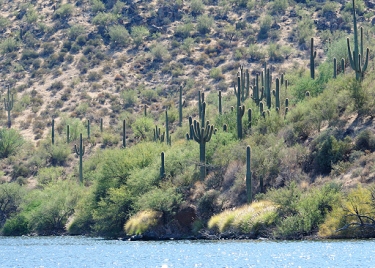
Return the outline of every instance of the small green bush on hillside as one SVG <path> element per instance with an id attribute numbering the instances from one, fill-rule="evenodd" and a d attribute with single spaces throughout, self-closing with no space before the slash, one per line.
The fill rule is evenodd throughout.
<path id="1" fill-rule="evenodd" d="M 14 129 L 1 128 L 0 131 L 0 159 L 9 157 L 11 155 L 16 154 L 21 147 L 24 143 L 24 140 L 22 136 Z"/>
<path id="2" fill-rule="evenodd" d="M 133 26 L 131 29 L 131 36 L 133 40 L 136 45 L 137 46 L 141 45 L 146 37 L 148 37 L 150 33 L 149 34 L 149 30 L 146 27 L 142 26 Z"/>
<path id="3" fill-rule="evenodd" d="M 72 16 L 74 12 L 74 6 L 71 4 L 63 4 L 54 12 L 53 17 L 55 19 L 65 19 L 65 20 Z"/>
<path id="4" fill-rule="evenodd" d="M 129 34 L 125 27 L 124 27 L 121 25 L 117 25 L 113 26 L 110 26 L 109 29 L 109 35 L 113 46 L 118 47 L 124 47 L 128 45 L 130 43 L 131 39 Z"/>
<path id="5" fill-rule="evenodd" d="M 10 37 L 11 38 L 7 38 L 0 43 L 0 47 L 1 51 L 3 54 L 10 53 L 14 51 L 18 50 L 18 43 L 15 39 Z"/>
<path id="6" fill-rule="evenodd" d="M 214 23 L 214 19 L 211 17 L 205 14 L 200 16 L 197 19 L 197 23 L 196 28 L 197 26 L 197 31 L 202 34 L 205 34 L 210 32 L 212 27 L 213 27 Z"/>

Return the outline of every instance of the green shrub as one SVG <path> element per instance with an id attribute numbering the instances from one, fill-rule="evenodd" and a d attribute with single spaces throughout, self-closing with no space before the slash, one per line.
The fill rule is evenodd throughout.
<path id="1" fill-rule="evenodd" d="M 100 12 L 93 18 L 92 23 L 95 25 L 102 26 L 106 26 L 106 25 L 114 23 L 117 19 L 115 15 L 111 13 L 108 13 Z"/>
<path id="2" fill-rule="evenodd" d="M 46 168 L 41 168 L 38 170 L 37 179 L 39 184 L 42 185 L 46 185 L 52 182 L 55 182 L 63 176 L 64 172 L 64 168 L 62 167 L 44 167 Z"/>
<path id="3" fill-rule="evenodd" d="M 153 132 L 152 132 L 154 128 L 154 120 L 148 117 L 140 117 L 135 120 L 135 121 L 131 126 L 132 129 L 135 137 L 141 140 L 151 140 L 152 138 Z"/>
<path id="4" fill-rule="evenodd" d="M 133 106 L 136 102 L 136 93 L 135 91 L 130 89 L 126 89 L 121 92 L 120 95 L 123 101 L 123 104 L 125 108 Z"/>
<path id="5" fill-rule="evenodd" d="M 105 7 L 104 3 L 100 0 L 90 0 L 91 8 L 92 12 L 95 13 L 105 11 Z"/>
<path id="6" fill-rule="evenodd" d="M 268 198 L 277 205 L 279 205 L 278 209 L 280 214 L 275 232 L 275 236 L 281 238 L 299 238 L 303 235 L 308 235 L 317 230 L 319 225 L 323 223 L 328 213 L 333 210 L 334 207 L 338 202 L 340 198 L 340 186 L 333 183 L 323 185 L 325 186 L 313 188 L 303 193 L 293 181 L 286 187 L 279 189 L 273 189 L 266 194 L 266 199 Z"/>
<path id="7" fill-rule="evenodd" d="M 3 54 L 10 53 L 14 51 L 18 50 L 18 43 L 14 38 L 8 37 L 10 38 L 7 38 L 0 43 L 0 47 L 1 51 Z"/>
<path id="8" fill-rule="evenodd" d="M 24 143 L 24 139 L 23 138 L 19 133 L 19 132 L 14 129 L 1 128 L 0 131 L 0 159 L 9 157 L 11 155 L 16 154 L 21 147 Z"/>
<path id="9" fill-rule="evenodd" d="M 85 32 L 85 27 L 79 24 L 74 24 L 68 31 L 68 35 L 69 39 L 73 41 L 76 40 L 77 37 L 84 34 Z"/>
<path id="10" fill-rule="evenodd" d="M 4 184 L 0 184 L 0 227 L 7 219 L 11 218 L 14 214 L 18 212 L 20 208 L 20 206 L 26 193 L 26 189 L 18 184 L 16 183 L 2 183 Z"/>
<path id="11" fill-rule="evenodd" d="M 6 28 L 10 23 L 8 19 L 2 16 L 0 16 L 0 29 L 5 30 Z"/>
<path id="12" fill-rule="evenodd" d="M 69 18 L 73 15 L 74 11 L 74 6 L 71 4 L 63 4 L 54 12 L 53 17 L 55 19 L 63 19 L 65 20 Z"/>
<path id="13" fill-rule="evenodd" d="M 42 235 L 63 232 L 65 231 L 65 227 L 69 217 L 73 215 L 75 206 L 82 195 L 83 188 L 77 187 L 77 183 L 66 180 L 64 181 L 58 181 L 45 187 L 43 191 L 33 191 L 29 201 L 30 203 L 35 202 L 36 205 L 31 209 L 27 216 L 29 223 L 29 229 L 32 231 Z"/>
<path id="14" fill-rule="evenodd" d="M 358 135 L 355 140 L 355 146 L 356 150 L 361 150 L 363 151 L 368 150 L 372 152 L 375 150 L 375 135 L 371 130 L 367 129 L 363 130 L 358 134 Z"/>
<path id="15" fill-rule="evenodd" d="M 212 27 L 213 27 L 214 23 L 214 19 L 206 14 L 202 15 L 197 18 L 197 23 L 196 28 L 197 26 L 197 31 L 202 34 L 205 34 L 210 32 Z"/>
<path id="16" fill-rule="evenodd" d="M 108 188 L 108 195 L 101 199 L 98 203 L 97 207 L 93 212 L 93 218 L 94 222 L 93 228 L 96 234 L 106 237 L 114 238 L 124 234 L 123 227 L 129 216 L 129 213 L 131 209 L 131 197 L 128 193 L 128 191 L 125 186 L 118 188 Z"/>
<path id="17" fill-rule="evenodd" d="M 34 7 L 31 5 L 30 5 L 27 10 L 26 15 L 26 19 L 27 23 L 32 24 L 36 22 L 37 22 L 38 18 L 38 14 Z"/>
<path id="18" fill-rule="evenodd" d="M 20 236 L 25 235 L 29 233 L 28 224 L 27 218 L 25 216 L 21 215 L 17 215 L 7 220 L 2 230 L 2 235 L 7 236 Z"/>
<path id="19" fill-rule="evenodd" d="M 288 6 L 288 1 L 286 0 L 276 0 L 273 2 L 271 2 L 271 14 L 273 15 L 284 14 Z"/>
<path id="20" fill-rule="evenodd" d="M 210 73 L 210 77 L 214 79 L 215 80 L 219 80 L 224 79 L 224 77 L 222 73 L 222 69 L 219 67 L 211 69 Z"/>
<path id="21" fill-rule="evenodd" d="M 182 201 L 181 194 L 177 193 L 176 188 L 172 187 L 167 187 L 166 189 L 160 188 L 155 188 L 139 197 L 135 204 L 136 210 L 140 211 L 151 210 L 158 211 L 162 212 L 164 217 L 167 218 L 172 215 L 173 215 Z"/>
<path id="22" fill-rule="evenodd" d="M 190 36 L 192 31 L 193 31 L 194 27 L 194 26 L 191 22 L 187 22 L 182 24 L 177 25 L 175 29 L 174 34 L 177 37 L 186 38 Z"/>
<path id="23" fill-rule="evenodd" d="M 164 44 L 160 43 L 159 43 L 155 45 L 151 48 L 151 53 L 156 61 L 165 61 L 169 59 L 170 57 L 169 51 L 168 50 Z"/>
<path id="24" fill-rule="evenodd" d="M 326 135 L 317 140 L 319 141 L 315 146 L 314 162 L 316 166 L 316 170 L 320 173 L 325 174 L 330 174 L 332 167 L 332 165 L 340 161 L 344 160 L 348 160 L 349 154 L 352 148 L 351 139 L 347 136 L 343 141 L 337 140 L 334 136 L 330 135 Z"/>
<path id="25" fill-rule="evenodd" d="M 113 45 L 116 46 L 123 47 L 127 46 L 130 42 L 130 36 L 128 32 L 124 26 L 120 25 L 109 26 L 109 33 L 110 39 Z"/>
<path id="26" fill-rule="evenodd" d="M 270 28 L 271 30 L 272 21 L 272 17 L 268 15 L 266 15 L 261 18 L 260 19 L 259 25 L 260 27 L 258 35 L 258 38 L 263 39 L 267 38 L 269 34 Z"/>
<path id="27" fill-rule="evenodd" d="M 203 0 L 191 0 L 190 7 L 190 9 L 192 13 L 192 15 L 197 16 L 195 15 L 201 14 L 204 9 L 204 5 L 202 1 Z"/>
<path id="28" fill-rule="evenodd" d="M 141 45 L 146 37 L 150 36 L 148 35 L 150 34 L 148 29 L 144 26 L 133 26 L 131 29 L 131 36 L 133 40 L 136 45 L 137 46 Z"/>

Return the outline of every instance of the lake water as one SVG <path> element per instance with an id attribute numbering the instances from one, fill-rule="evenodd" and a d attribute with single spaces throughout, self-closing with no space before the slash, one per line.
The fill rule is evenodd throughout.
<path id="1" fill-rule="evenodd" d="M 279 241 L 281 242 L 259 240 L 237 241 L 125 241 L 104 240 L 96 238 L 76 237 L 0 237 L 0 267 L 147 267 L 252 267 L 375 267 L 375 240 L 315 241 Z"/>

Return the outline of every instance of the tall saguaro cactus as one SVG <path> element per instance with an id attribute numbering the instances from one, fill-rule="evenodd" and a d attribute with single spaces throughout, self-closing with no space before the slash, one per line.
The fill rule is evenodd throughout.
<path id="1" fill-rule="evenodd" d="M 180 86 L 179 93 L 179 125 L 178 123 L 179 127 L 182 127 L 182 120 L 183 116 L 182 109 L 183 105 L 182 94 L 182 86 Z"/>
<path id="2" fill-rule="evenodd" d="M 251 150 L 250 146 L 247 146 L 246 157 L 246 185 L 247 199 L 247 203 L 251 203 L 252 201 L 252 183 L 251 176 L 252 176 L 250 160 L 251 160 Z"/>
<path id="3" fill-rule="evenodd" d="M 83 156 L 85 152 L 85 146 L 83 146 L 82 133 L 80 133 L 80 141 L 79 148 L 78 150 L 76 143 L 74 146 L 75 152 L 79 157 L 79 176 L 80 182 L 82 185 L 83 181 L 83 170 L 82 168 Z"/>
<path id="4" fill-rule="evenodd" d="M 352 0 L 353 15 L 354 37 L 354 49 L 352 53 L 351 50 L 349 38 L 347 38 L 347 42 L 348 54 L 351 67 L 355 72 L 356 74 L 356 80 L 358 81 L 362 81 L 364 77 L 364 73 L 366 72 L 368 64 L 369 54 L 369 48 L 366 49 L 366 56 L 364 62 L 363 59 L 364 54 L 363 49 L 363 29 L 361 26 L 360 31 L 360 39 L 361 43 L 359 46 L 358 37 L 358 33 L 356 17 L 355 6 L 355 0 Z"/>
<path id="5" fill-rule="evenodd" d="M 126 120 L 123 120 L 122 135 L 122 148 L 126 148 Z"/>
<path id="6" fill-rule="evenodd" d="M 7 89 L 7 99 L 4 98 L 4 108 L 7 112 L 8 121 L 7 124 L 8 128 L 11 128 L 11 119 L 10 112 L 13 108 L 14 101 L 13 96 L 13 94 L 10 94 L 10 88 L 8 84 Z"/>
<path id="7" fill-rule="evenodd" d="M 161 179 L 165 177 L 165 156 L 164 152 L 161 152 L 161 160 L 160 173 L 160 177 Z"/>
<path id="8" fill-rule="evenodd" d="M 207 122 L 207 123 L 204 127 L 200 127 L 200 123 L 195 120 L 194 119 L 194 124 L 190 126 L 192 129 L 193 137 L 196 142 L 199 143 L 200 149 L 200 179 L 203 180 L 206 176 L 206 143 L 210 141 L 211 139 L 214 127 Z"/>
<path id="9" fill-rule="evenodd" d="M 234 86 L 234 90 L 237 97 L 237 137 L 238 139 L 242 139 L 243 135 L 242 126 L 242 118 L 244 114 L 245 108 L 245 106 L 241 106 L 241 82 L 241 76 L 242 75 L 238 74 L 237 79 L 237 90 L 235 84 Z"/>
<path id="10" fill-rule="evenodd" d="M 165 110 L 165 118 L 166 122 L 165 125 L 166 123 L 165 129 L 166 127 L 165 133 L 166 143 L 169 145 L 171 145 L 171 139 L 169 131 L 169 127 L 168 114 L 167 110 Z"/>
<path id="11" fill-rule="evenodd" d="M 55 123 L 54 119 L 52 119 L 51 132 L 51 139 L 52 145 L 54 145 L 55 139 L 54 124 L 55 126 L 54 122 Z"/>
<path id="12" fill-rule="evenodd" d="M 310 75 L 312 79 L 315 79 L 315 65 L 316 51 L 314 51 L 314 38 L 311 38 L 310 51 Z"/>

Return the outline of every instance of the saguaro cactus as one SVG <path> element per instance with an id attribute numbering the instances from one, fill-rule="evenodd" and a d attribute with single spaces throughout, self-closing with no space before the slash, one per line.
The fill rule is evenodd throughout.
<path id="1" fill-rule="evenodd" d="M 66 137 L 67 143 L 70 143 L 70 127 L 71 126 L 67 125 L 66 130 Z"/>
<path id="2" fill-rule="evenodd" d="M 276 78 L 276 79 L 275 83 L 276 81 L 275 97 L 275 102 L 276 110 L 278 110 L 279 112 L 280 108 L 280 83 L 279 78 Z"/>
<path id="3" fill-rule="evenodd" d="M 351 50 L 349 38 L 347 38 L 347 42 L 348 54 L 351 67 L 355 72 L 356 74 L 356 80 L 360 81 L 364 78 L 364 74 L 367 69 L 369 56 L 369 48 L 366 49 L 366 55 L 364 63 L 363 60 L 363 29 L 361 26 L 360 31 L 360 39 L 361 43 L 359 46 L 358 38 L 358 34 L 356 18 L 355 5 L 355 0 L 352 0 L 353 15 L 353 19 L 354 41 L 354 49 L 352 53 Z"/>
<path id="4" fill-rule="evenodd" d="M 14 101 L 13 96 L 13 94 L 10 94 L 10 88 L 8 84 L 7 89 L 7 99 L 4 98 L 4 108 L 7 112 L 8 121 L 7 124 L 8 128 L 11 128 L 11 119 L 10 112 L 13 108 Z"/>
<path id="5" fill-rule="evenodd" d="M 161 160 L 160 173 L 160 177 L 161 179 L 165 177 L 165 156 L 164 152 L 161 152 Z"/>
<path id="6" fill-rule="evenodd" d="M 183 105 L 182 94 L 182 86 L 180 86 L 179 93 L 179 124 L 178 124 L 181 128 L 182 126 L 182 120 L 183 116 L 182 109 Z"/>
<path id="7" fill-rule="evenodd" d="M 169 145 L 171 145 L 171 138 L 169 132 L 169 127 L 168 114 L 167 110 L 165 110 L 166 124 L 165 122 L 166 126 L 165 126 L 166 128 L 166 132 L 165 130 L 166 136 L 166 143 Z"/>
<path id="8" fill-rule="evenodd" d="M 85 152 L 85 146 L 83 146 L 82 133 L 80 133 L 80 141 L 79 148 L 78 150 L 76 143 L 74 146 L 75 152 L 79 157 L 79 176 L 80 182 L 82 185 L 83 181 L 83 170 L 82 168 L 83 156 Z"/>
<path id="9" fill-rule="evenodd" d="M 126 120 L 123 120 L 122 136 L 122 148 L 126 148 Z"/>
<path id="10" fill-rule="evenodd" d="M 87 136 L 90 141 L 90 120 L 87 120 Z"/>
<path id="11" fill-rule="evenodd" d="M 102 134 L 103 130 L 103 118 L 100 118 L 100 131 Z"/>
<path id="12" fill-rule="evenodd" d="M 333 78 L 336 79 L 337 77 L 337 60 L 335 57 L 333 60 L 333 69 L 334 67 L 333 74 Z"/>
<path id="13" fill-rule="evenodd" d="M 153 131 L 154 137 L 153 139 L 156 143 L 157 141 L 159 142 L 163 142 L 164 140 L 165 132 L 161 133 L 161 129 L 156 125 L 154 130 Z"/>
<path id="14" fill-rule="evenodd" d="M 311 38 L 310 51 L 310 75 L 312 79 L 315 79 L 315 61 L 314 61 L 316 57 L 316 51 L 314 51 L 314 38 Z"/>
<path id="15" fill-rule="evenodd" d="M 222 115 L 222 93 L 220 89 L 218 96 L 218 100 L 219 102 L 218 104 L 219 114 Z"/>
<path id="16" fill-rule="evenodd" d="M 205 127 L 200 127 L 200 123 L 195 120 L 194 119 L 194 124 L 189 127 L 192 128 L 193 136 L 194 140 L 198 143 L 199 143 L 200 149 L 200 179 L 203 180 L 206 176 L 206 143 L 210 141 L 211 139 L 214 127 L 209 124 L 209 122 L 208 121 Z"/>
<path id="17" fill-rule="evenodd" d="M 237 90 L 235 84 L 234 86 L 234 90 L 237 97 L 237 135 L 238 139 L 242 139 L 243 135 L 242 126 L 242 118 L 244 114 L 245 109 L 245 105 L 241 107 L 241 76 L 242 75 L 238 74 L 237 79 Z"/>
<path id="18" fill-rule="evenodd" d="M 54 144 L 54 140 L 55 142 L 54 135 L 54 119 L 52 119 L 51 132 L 51 140 L 53 146 Z"/>
<path id="19" fill-rule="evenodd" d="M 252 201 L 252 183 L 251 176 L 252 176 L 250 160 L 251 160 L 251 150 L 250 146 L 247 146 L 246 155 L 247 155 L 246 160 L 246 185 L 247 199 L 247 203 L 251 203 Z"/>

